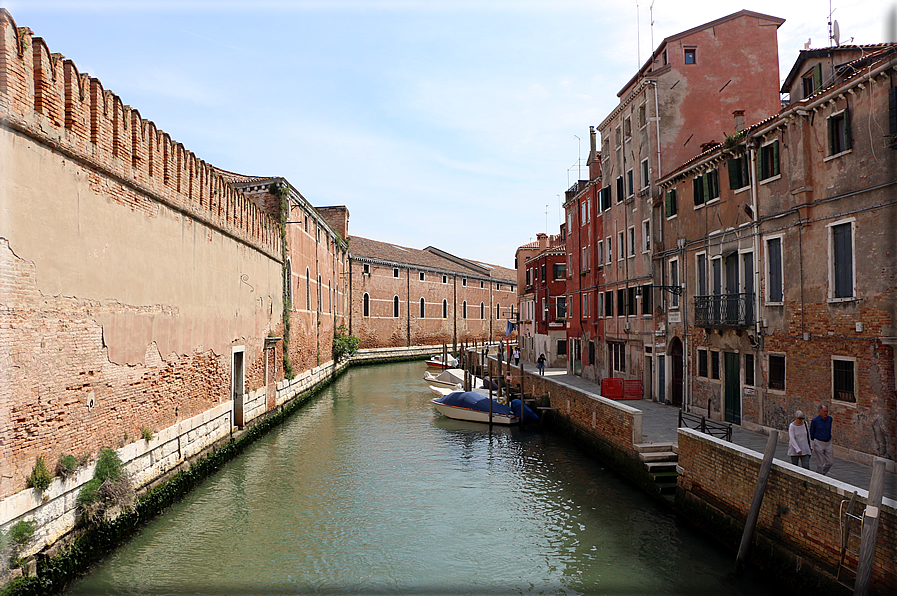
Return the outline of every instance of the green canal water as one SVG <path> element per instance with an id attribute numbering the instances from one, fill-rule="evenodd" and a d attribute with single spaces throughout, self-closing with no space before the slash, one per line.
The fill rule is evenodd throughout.
<path id="1" fill-rule="evenodd" d="M 420 362 L 353 368 L 284 425 L 267 435 L 168 511 L 145 526 L 136 537 L 70 587 L 69 594 L 656 594 L 724 594 L 728 596 L 769 594 L 775 589 L 750 573 L 738 581 L 729 577 L 735 555 L 719 548 L 557 434 L 546 431 L 495 428 L 441 418 L 428 402 L 431 396 L 422 379 L 425 366 Z"/>

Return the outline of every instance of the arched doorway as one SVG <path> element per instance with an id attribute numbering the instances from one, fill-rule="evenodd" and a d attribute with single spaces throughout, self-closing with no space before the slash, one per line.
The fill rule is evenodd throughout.
<path id="1" fill-rule="evenodd" d="M 672 405 L 679 407 L 682 405 L 684 380 L 684 366 L 682 342 L 678 337 L 674 337 L 670 344 L 669 350 L 671 371 L 671 387 L 670 396 Z"/>

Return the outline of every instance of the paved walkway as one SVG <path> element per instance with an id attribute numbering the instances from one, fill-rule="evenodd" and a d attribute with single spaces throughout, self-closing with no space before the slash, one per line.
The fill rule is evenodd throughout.
<path id="1" fill-rule="evenodd" d="M 643 411 L 642 422 L 643 442 L 649 443 L 677 442 L 678 412 L 679 408 L 643 399 L 621 401 L 626 405 Z M 835 463 L 827 476 L 861 489 L 868 492 L 873 467 L 835 456 Z M 768 436 L 762 433 L 749 431 L 733 424 L 733 443 L 757 452 L 762 456 L 765 451 Z M 546 369 L 546 375 L 564 383 L 590 393 L 600 394 L 600 388 L 596 383 L 568 373 L 565 369 Z M 883 491 L 884 496 L 897 501 L 897 474 L 887 471 Z M 780 432 L 775 458 L 790 464 L 790 458 L 787 454 L 787 429 Z M 531 373 L 537 373 L 537 365 L 524 361 L 524 370 Z M 815 458 L 811 458 L 811 471 L 815 471 Z"/>

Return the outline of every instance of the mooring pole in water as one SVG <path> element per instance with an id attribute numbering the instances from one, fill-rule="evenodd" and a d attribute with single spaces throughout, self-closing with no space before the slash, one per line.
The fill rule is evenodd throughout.
<path id="1" fill-rule="evenodd" d="M 885 460 L 876 457 L 873 462 L 873 471 L 867 498 L 861 533 L 860 551 L 854 588 L 854 596 L 867 596 L 870 587 L 874 555 L 882 500 L 885 471 Z"/>
<path id="2" fill-rule="evenodd" d="M 490 430 L 493 423 L 493 400 L 492 402 L 493 380 L 492 367 L 491 362 L 488 362 L 489 370 L 489 384 L 488 382 L 489 390 L 489 420 Z M 486 376 L 484 373 L 484 378 Z"/>
<path id="3" fill-rule="evenodd" d="M 772 430 L 769 436 L 758 476 L 757 483 L 736 560 L 735 573 L 740 574 L 747 559 L 754 531 L 768 481 L 769 474 L 776 448 L 778 436 L 778 430 Z"/>

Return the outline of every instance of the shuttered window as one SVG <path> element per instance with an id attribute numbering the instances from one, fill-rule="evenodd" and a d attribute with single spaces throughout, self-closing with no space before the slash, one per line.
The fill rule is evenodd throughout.
<path id="1" fill-rule="evenodd" d="M 853 266 L 852 243 L 852 222 L 832 226 L 832 256 L 833 292 L 833 298 L 848 298 L 853 297 Z"/>
<path id="2" fill-rule="evenodd" d="M 624 180 L 623 176 L 619 176 L 616 180 L 616 187 L 617 193 L 616 200 L 618 203 L 623 201 L 624 197 L 625 189 L 624 184 Z"/>
<path id="3" fill-rule="evenodd" d="M 611 187 L 608 186 L 601 189 L 600 192 L 600 207 L 602 211 L 610 209 L 611 205 Z"/>
<path id="4" fill-rule="evenodd" d="M 767 241 L 768 275 L 768 301 L 778 303 L 783 302 L 782 255 L 781 238 L 772 238 Z"/>
<path id="5" fill-rule="evenodd" d="M 735 190 L 743 188 L 750 184 L 750 179 L 748 167 L 748 161 L 745 155 L 740 157 L 728 160 L 729 186 L 731 190 Z"/>
<path id="6" fill-rule="evenodd" d="M 775 141 L 760 148 L 760 169 L 759 176 L 760 180 L 764 180 L 776 176 L 780 175 L 779 160 L 779 140 Z"/>
<path id="7" fill-rule="evenodd" d="M 665 213 L 668 218 L 676 215 L 678 211 L 677 193 L 676 189 L 671 189 L 666 192 L 665 201 Z"/>
<path id="8" fill-rule="evenodd" d="M 829 117 L 828 122 L 829 155 L 834 155 L 848 150 L 851 146 L 849 115 L 848 108 Z"/>
<path id="9" fill-rule="evenodd" d="M 889 90 L 889 131 L 891 135 L 897 134 L 897 87 L 891 87 Z M 896 145 L 892 139 L 892 147 Z"/>

